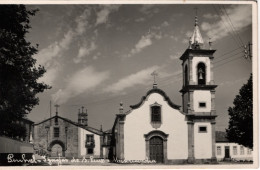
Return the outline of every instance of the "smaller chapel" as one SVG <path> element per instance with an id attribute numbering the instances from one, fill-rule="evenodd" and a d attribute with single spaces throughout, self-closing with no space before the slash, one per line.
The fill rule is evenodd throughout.
<path id="1" fill-rule="evenodd" d="M 110 140 L 110 132 L 103 132 L 102 128 L 99 130 L 88 126 L 88 117 L 87 110 L 84 110 L 84 106 L 82 109 L 79 109 L 78 116 L 78 122 L 74 122 L 66 118 L 62 117 L 58 115 L 58 111 L 56 108 L 56 115 L 40 122 L 34 124 L 33 138 L 34 148 L 37 154 L 43 155 L 47 155 L 51 158 L 63 157 L 70 158 L 91 158 L 89 157 L 98 158 L 107 158 Z"/>
<path id="2" fill-rule="evenodd" d="M 122 103 L 121 102 L 119 112 L 116 116 L 112 130 L 111 149 L 111 156 L 117 159 L 126 160 L 154 160 L 158 163 L 193 163 L 216 162 L 215 143 L 215 118 L 217 117 L 215 107 L 215 89 L 217 85 L 215 86 L 212 68 L 213 66 L 212 62 L 214 58 L 213 54 L 216 50 L 211 49 L 211 41 L 208 48 L 204 48 L 204 43 L 199 29 L 197 16 L 196 15 L 193 35 L 190 39 L 188 47 L 179 59 L 182 61 L 183 79 L 183 85 L 180 91 L 182 95 L 182 107 L 173 102 L 161 88 L 160 90 L 155 82 L 152 88 L 144 95 L 138 103 L 130 106 L 131 110 L 124 112 Z"/>

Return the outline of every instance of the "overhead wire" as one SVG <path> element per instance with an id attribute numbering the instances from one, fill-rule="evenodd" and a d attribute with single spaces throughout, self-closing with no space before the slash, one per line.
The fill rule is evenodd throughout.
<path id="1" fill-rule="evenodd" d="M 227 25 L 226 24 L 226 23 L 223 18 L 222 18 L 220 13 L 219 12 L 219 11 L 215 5 L 213 3 L 213 7 L 217 15 L 220 19 L 228 32 L 231 36 L 239 48 L 241 45 L 236 38 L 235 35 L 232 34 L 232 31 L 231 33 Z M 221 10 L 220 12 L 222 12 Z"/>
<path id="2" fill-rule="evenodd" d="M 237 30 L 233 24 L 230 18 L 224 5 L 222 5 L 222 7 L 224 10 L 224 12 L 227 17 L 232 29 L 235 34 L 235 36 L 236 34 L 242 46 L 244 46 L 244 44 Z"/>
<path id="3" fill-rule="evenodd" d="M 138 92 L 140 94 L 141 91 L 145 91 L 144 88 L 142 89 L 134 90 L 129 92 L 127 95 L 123 95 L 119 96 L 110 97 L 103 99 L 90 102 L 86 102 L 85 105 L 87 105 L 104 102 L 108 103 L 113 102 L 116 100 L 120 101 L 126 98 L 133 97 L 131 96 L 136 96 Z M 178 81 L 182 81 L 182 72 L 180 72 L 180 73 L 164 77 L 159 80 L 160 83 L 158 85 L 162 87 Z M 217 61 L 213 63 L 214 65 L 213 69 L 215 69 L 224 65 L 232 61 L 239 59 L 240 56 L 235 58 L 233 58 L 231 57 L 235 56 L 242 53 L 243 52 L 239 52 L 234 54 L 230 56 L 228 57 L 230 58 L 226 58 L 219 60 L 215 60 Z M 219 57 L 217 58 L 220 58 L 235 51 L 240 48 L 240 47 L 225 53 Z M 226 61 L 225 63 L 217 64 L 218 63 L 222 62 L 222 61 Z M 144 87 L 147 88 L 148 88 L 149 85 L 148 85 Z M 225 60 L 229 60 L 230 61 L 227 61 Z M 228 59 L 232 59 L 231 58 L 233 59 L 231 60 Z M 76 104 L 79 105 L 81 104 Z"/>

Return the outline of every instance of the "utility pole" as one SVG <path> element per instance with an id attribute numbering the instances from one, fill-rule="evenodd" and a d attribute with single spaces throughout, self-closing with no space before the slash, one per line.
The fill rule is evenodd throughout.
<path id="1" fill-rule="evenodd" d="M 252 57 L 252 53 L 251 49 L 252 43 L 248 42 L 248 45 L 245 45 L 244 48 L 244 55 L 245 59 L 250 59 L 251 61 Z"/>
<path id="2" fill-rule="evenodd" d="M 51 110 L 52 107 L 52 103 L 50 99 L 50 118 L 52 115 L 52 108 Z"/>

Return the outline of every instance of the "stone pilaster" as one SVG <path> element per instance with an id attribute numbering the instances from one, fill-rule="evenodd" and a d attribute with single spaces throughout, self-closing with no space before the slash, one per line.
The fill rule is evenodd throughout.
<path id="1" fill-rule="evenodd" d="M 163 148 L 164 152 L 163 150 L 164 154 L 164 160 L 163 158 L 164 162 L 164 163 L 168 163 L 167 152 L 167 139 L 164 139 L 163 142 Z"/>
<path id="2" fill-rule="evenodd" d="M 150 154 L 149 143 L 149 139 L 145 139 L 145 144 L 146 142 L 145 146 L 146 144 L 146 159 L 150 159 Z"/>
<path id="3" fill-rule="evenodd" d="M 194 72 L 193 67 L 193 57 L 192 55 L 189 59 L 189 68 L 188 66 L 189 70 L 189 83 L 190 85 L 194 85 L 195 83 L 195 81 L 193 79 L 193 70 Z"/>
<path id="4" fill-rule="evenodd" d="M 195 159 L 194 154 L 194 122 L 189 122 L 191 121 L 187 122 L 188 126 L 188 163 L 194 163 Z"/>
<path id="5" fill-rule="evenodd" d="M 215 104 L 215 90 L 211 90 L 211 115 L 216 115 Z"/>
<path id="6" fill-rule="evenodd" d="M 211 122 L 212 136 L 212 158 L 211 158 L 213 162 L 216 162 L 216 148 L 215 141 L 216 143 L 215 132 L 215 126 L 216 122 L 214 121 Z"/>
<path id="7" fill-rule="evenodd" d="M 119 139 L 120 145 L 119 143 L 120 149 L 120 157 L 119 155 L 120 159 L 122 159 L 123 161 L 124 157 L 124 121 L 119 121 Z"/>
<path id="8" fill-rule="evenodd" d="M 188 114 L 193 114 L 194 112 L 194 106 L 193 93 L 194 92 L 192 89 L 190 92 L 189 90 L 188 96 L 189 94 L 188 99 L 189 97 L 189 101 L 188 104 L 189 102 L 188 110 Z"/>
<path id="9" fill-rule="evenodd" d="M 183 60 L 182 67 L 182 71 L 183 81 L 183 85 L 185 85 L 185 69 L 184 62 Z"/>
<path id="10" fill-rule="evenodd" d="M 210 80 L 209 84 L 212 85 L 214 85 L 214 80 L 213 67 L 213 59 L 210 59 Z"/>
<path id="11" fill-rule="evenodd" d="M 100 158 L 103 158 L 103 146 L 104 138 L 103 137 L 105 136 L 101 135 L 100 138 Z"/>

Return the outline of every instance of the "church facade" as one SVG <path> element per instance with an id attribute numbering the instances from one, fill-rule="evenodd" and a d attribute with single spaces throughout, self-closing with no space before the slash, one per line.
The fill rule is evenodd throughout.
<path id="1" fill-rule="evenodd" d="M 216 162 L 215 143 L 215 120 L 216 116 L 215 103 L 215 88 L 218 87 L 214 83 L 212 68 L 213 55 L 215 51 L 211 49 L 211 41 L 208 49 L 203 48 L 203 40 L 199 30 L 198 22 L 196 16 L 194 31 L 189 43 L 189 46 L 180 58 L 182 60 L 183 76 L 183 85 L 180 91 L 182 95 L 182 107 L 177 105 L 172 102 L 164 91 L 158 88 L 155 82 L 153 88 L 146 93 L 138 104 L 130 106 L 131 110 L 127 112 L 123 112 L 123 105 L 121 104 L 119 113 L 116 117 L 113 128 L 113 139 L 112 145 L 113 157 L 117 159 L 134 160 L 152 160 L 163 163 L 181 163 L 212 162 Z"/>
<path id="2" fill-rule="evenodd" d="M 58 112 L 56 112 L 56 115 L 50 118 L 40 122 L 34 124 L 33 140 L 35 152 L 39 154 L 44 154 L 54 158 L 57 157 L 76 158 L 80 158 L 84 157 L 87 158 L 91 157 L 98 158 L 103 158 L 103 150 L 107 151 L 103 148 L 104 136 L 105 136 L 102 130 L 98 130 L 89 126 L 88 125 L 87 112 L 84 113 L 83 108 L 81 113 L 79 109 L 78 118 L 78 122 L 74 122 L 68 119 L 62 117 L 58 115 Z"/>

